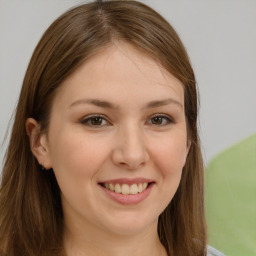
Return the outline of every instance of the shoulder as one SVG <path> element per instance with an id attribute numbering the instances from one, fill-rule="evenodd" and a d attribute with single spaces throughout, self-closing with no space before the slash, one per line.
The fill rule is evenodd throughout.
<path id="1" fill-rule="evenodd" d="M 225 256 L 223 253 L 214 248 L 210 246 L 207 246 L 207 256 Z"/>

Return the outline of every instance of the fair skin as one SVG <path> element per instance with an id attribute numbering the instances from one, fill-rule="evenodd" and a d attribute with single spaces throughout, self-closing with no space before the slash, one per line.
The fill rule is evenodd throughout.
<path id="1" fill-rule="evenodd" d="M 53 102 L 49 127 L 47 133 L 38 135 L 40 127 L 36 120 L 29 118 L 26 124 L 31 144 L 31 148 L 39 163 L 48 169 L 53 168 L 61 193 L 64 217 L 64 245 L 68 256 L 90 256 L 97 255 L 126 256 L 167 255 L 158 238 L 157 229 L 158 218 L 172 199 L 178 187 L 189 148 L 187 140 L 186 123 L 184 111 L 184 94 L 181 82 L 165 70 L 157 63 L 143 53 L 124 43 L 116 43 L 90 58 L 69 77 L 61 85 Z"/>

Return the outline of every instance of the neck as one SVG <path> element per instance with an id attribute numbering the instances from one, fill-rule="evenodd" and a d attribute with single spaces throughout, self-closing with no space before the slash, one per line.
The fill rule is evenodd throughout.
<path id="1" fill-rule="evenodd" d="M 83 229 L 81 226 L 77 227 L 73 226 L 66 226 L 64 232 L 64 247 L 67 256 L 121 256 L 131 256 L 129 255 L 138 256 L 166 256 L 167 254 L 164 247 L 160 242 L 157 232 L 157 223 L 153 223 L 155 224 L 142 231 L 134 234 L 119 234 L 107 232 L 103 230 L 93 228 L 87 225 Z"/>

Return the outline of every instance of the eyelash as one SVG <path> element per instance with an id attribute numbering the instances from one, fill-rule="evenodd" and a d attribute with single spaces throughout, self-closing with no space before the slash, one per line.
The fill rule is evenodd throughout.
<path id="1" fill-rule="evenodd" d="M 82 120 L 81 123 L 88 126 L 100 128 L 101 127 L 111 125 L 111 123 L 103 116 L 99 114 L 100 115 L 95 115 L 89 116 Z M 148 123 L 152 125 L 160 127 L 161 126 L 166 126 L 166 125 L 174 123 L 173 119 L 170 117 L 166 115 L 162 114 L 156 114 L 150 118 Z M 163 124 L 156 124 L 152 123 L 153 118 L 154 119 L 157 118 L 161 120 L 161 121 L 165 120 L 165 123 Z M 93 120 L 100 123 L 99 125 L 95 124 L 92 123 Z M 102 126 L 102 122 L 106 122 L 106 124 L 103 124 Z M 98 118 L 98 122 L 97 120 Z"/>
<path id="2" fill-rule="evenodd" d="M 100 127 L 108 125 L 110 125 L 110 123 L 104 116 L 100 115 L 93 115 L 88 117 L 87 117 L 81 121 L 82 124 L 93 127 Z M 92 124 L 93 118 L 94 120 L 99 119 L 106 122 L 108 123 L 104 125 L 101 124 L 99 125 Z"/>
<path id="3" fill-rule="evenodd" d="M 166 115 L 162 114 L 157 114 L 153 116 L 149 119 L 152 121 L 152 119 L 157 118 L 162 120 L 165 119 L 165 123 L 163 124 L 151 124 L 153 125 L 160 126 L 164 126 L 169 124 L 174 123 L 173 119 L 170 117 Z"/>

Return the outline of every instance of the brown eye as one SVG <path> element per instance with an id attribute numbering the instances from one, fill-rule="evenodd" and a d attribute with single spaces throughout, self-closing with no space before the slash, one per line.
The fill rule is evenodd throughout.
<path id="1" fill-rule="evenodd" d="M 96 127 L 100 127 L 105 126 L 109 124 L 107 120 L 104 118 L 100 116 L 93 116 L 89 117 L 81 121 L 82 124 L 89 126 Z"/>
<path id="2" fill-rule="evenodd" d="M 163 121 L 163 118 L 161 117 L 155 117 L 153 118 L 152 119 L 152 124 L 161 125 Z"/>
<path id="3" fill-rule="evenodd" d="M 95 117 L 90 119 L 90 124 L 93 125 L 102 125 L 103 119 L 100 117 Z"/>
<path id="4" fill-rule="evenodd" d="M 161 115 L 157 115 L 159 116 L 155 116 L 151 118 L 149 122 L 150 122 L 150 124 L 158 126 L 168 125 L 169 124 L 174 122 L 169 117 Z"/>

